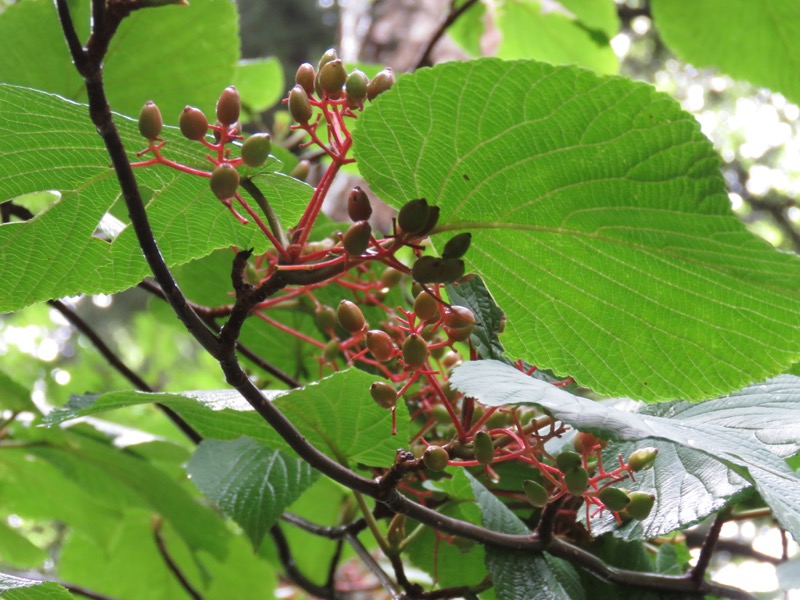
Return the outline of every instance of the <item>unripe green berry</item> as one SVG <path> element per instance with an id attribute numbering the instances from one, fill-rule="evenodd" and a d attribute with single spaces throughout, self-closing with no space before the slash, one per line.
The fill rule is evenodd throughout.
<path id="1" fill-rule="evenodd" d="M 453 305 L 446 312 L 443 323 L 445 332 L 450 340 L 457 341 L 464 341 L 468 339 L 475 327 L 476 323 L 474 313 L 469 309 L 463 306 Z"/>
<path id="2" fill-rule="evenodd" d="M 230 163 L 224 163 L 217 166 L 213 171 L 209 181 L 212 190 L 219 200 L 226 200 L 234 196 L 239 186 L 240 178 L 236 169 Z"/>
<path id="3" fill-rule="evenodd" d="M 565 450 L 556 456 L 556 463 L 559 469 L 563 472 L 565 472 L 571 469 L 582 466 L 582 462 L 581 455 L 575 452 L 569 450 Z"/>
<path id="4" fill-rule="evenodd" d="M 404 233 L 413 235 L 422 230 L 427 224 L 430 208 L 425 198 L 412 200 L 406 203 L 400 210 L 397 217 L 397 224 Z"/>
<path id="5" fill-rule="evenodd" d="M 549 495 L 546 489 L 540 484 L 532 480 L 525 480 L 523 483 L 523 489 L 529 503 L 535 507 L 540 508 L 544 507 L 548 502 Z"/>
<path id="6" fill-rule="evenodd" d="M 256 133 L 245 140 L 241 152 L 241 156 L 247 166 L 254 167 L 258 167 L 264 164 L 268 157 L 272 147 L 271 138 L 269 134 L 265 133 Z"/>
<path id="7" fill-rule="evenodd" d="M 467 232 L 456 235 L 445 244 L 442 254 L 442 258 L 446 259 L 451 258 L 457 259 L 462 258 L 467 251 L 471 243 L 471 233 Z"/>
<path id="8" fill-rule="evenodd" d="M 400 271 L 391 267 L 387 267 L 381 274 L 380 279 L 382 285 L 387 288 L 391 288 L 395 286 L 399 283 L 402 278 L 403 273 Z"/>
<path id="9" fill-rule="evenodd" d="M 450 370 L 463 362 L 460 356 L 457 352 L 451 350 L 443 357 L 442 361 L 442 365 L 446 370 Z"/>
<path id="10" fill-rule="evenodd" d="M 598 492 L 597 497 L 608 509 L 615 512 L 619 512 L 627 507 L 630 501 L 630 499 L 627 491 L 621 488 L 611 487 L 606 487 Z"/>
<path id="11" fill-rule="evenodd" d="M 358 221 L 349 227 L 343 236 L 343 245 L 348 254 L 355 256 L 359 256 L 365 252 L 369 246 L 372 232 L 370 224 L 366 221 Z"/>
<path id="12" fill-rule="evenodd" d="M 447 450 L 439 446 L 431 445 L 426 448 L 423 454 L 423 462 L 426 467 L 432 471 L 439 472 L 444 471 L 450 458 Z"/>
<path id="13" fill-rule="evenodd" d="M 319 84 L 324 94 L 331 98 L 336 99 L 340 98 L 347 78 L 347 72 L 341 59 L 336 59 L 326 63 L 321 69 L 319 73 Z"/>
<path id="14" fill-rule="evenodd" d="M 356 69 L 348 75 L 345 85 L 345 89 L 348 102 L 348 106 L 352 109 L 363 108 L 363 101 L 367 95 L 367 87 L 370 79 L 361 71 Z"/>
<path id="15" fill-rule="evenodd" d="M 406 517 L 403 513 L 399 513 L 394 515 L 389 525 L 386 537 L 390 550 L 396 553 L 400 550 L 402 543 L 406 536 L 406 528 L 405 530 Z"/>
<path id="16" fill-rule="evenodd" d="M 200 141 L 204 139 L 208 131 L 208 121 L 203 112 L 196 108 L 190 106 L 186 106 L 181 113 L 179 120 L 179 126 L 182 133 L 187 139 L 195 141 Z"/>
<path id="17" fill-rule="evenodd" d="M 439 309 L 439 302 L 431 295 L 424 291 L 416 296 L 414 303 L 414 312 L 421 321 L 432 321 L 439 318 L 440 314 Z"/>
<path id="18" fill-rule="evenodd" d="M 140 133 L 143 137 L 149 140 L 156 140 L 161 132 L 163 126 L 163 122 L 161 114 L 156 104 L 152 101 L 147 101 L 139 113 L 138 125 Z"/>
<path id="19" fill-rule="evenodd" d="M 397 392 L 391 385 L 385 382 L 377 381 L 370 386 L 370 393 L 374 401 L 380 406 L 388 410 L 395 407 L 397 398 Z"/>
<path id="20" fill-rule="evenodd" d="M 652 447 L 638 449 L 632 452 L 629 457 L 627 463 L 631 470 L 635 472 L 651 467 L 655 460 L 659 449 Z"/>
<path id="21" fill-rule="evenodd" d="M 646 519 L 649 515 L 654 505 L 655 495 L 639 491 L 629 493 L 630 501 L 626 508 L 627 513 L 633 518 L 641 521 Z"/>
<path id="22" fill-rule="evenodd" d="M 352 302 L 347 300 L 342 300 L 337 309 L 337 319 L 342 328 L 350 333 L 356 333 L 362 331 L 366 323 L 364 316 L 360 308 Z"/>
<path id="23" fill-rule="evenodd" d="M 405 340 L 402 347 L 403 360 L 408 367 L 412 369 L 417 369 L 422 367 L 427 359 L 429 352 L 428 346 L 424 339 L 419 334 L 411 334 Z"/>
<path id="24" fill-rule="evenodd" d="M 324 52 L 319 61 L 317 69 L 318 72 L 321 71 L 324 66 L 331 61 L 337 59 L 338 57 L 336 50 L 334 48 L 330 48 Z"/>
<path id="25" fill-rule="evenodd" d="M 348 195 L 348 203 L 347 208 L 350 219 L 355 222 L 368 220 L 372 214 L 372 208 L 368 195 L 360 187 L 355 186 Z"/>
<path id="26" fill-rule="evenodd" d="M 474 435 L 473 443 L 475 459 L 482 465 L 487 465 L 492 463 L 494 459 L 494 448 L 491 436 L 486 431 L 479 431 Z"/>
<path id="27" fill-rule="evenodd" d="M 329 363 L 334 362 L 336 358 L 340 355 L 341 350 L 339 340 L 335 338 L 326 343 L 323 349 L 322 354 L 323 359 Z"/>
<path id="28" fill-rule="evenodd" d="M 238 121 L 241 109 L 241 101 L 239 93 L 234 86 L 229 86 L 224 89 L 219 98 L 216 105 L 216 113 L 217 119 L 221 122 L 223 126 L 229 127 Z"/>
<path id="29" fill-rule="evenodd" d="M 392 359 L 395 353 L 395 346 L 393 340 L 385 331 L 379 330 L 369 330 L 366 335 L 366 344 L 368 349 L 375 359 L 381 362 L 386 362 Z"/>
<path id="30" fill-rule="evenodd" d="M 367 86 L 367 98 L 371 101 L 382 93 L 392 88 L 395 82 L 395 77 L 391 68 L 387 67 L 374 76 L 369 82 Z"/>
<path id="31" fill-rule="evenodd" d="M 306 92 L 309 97 L 314 94 L 314 83 L 316 75 L 316 72 L 313 66 L 309 63 L 303 63 L 298 67 L 295 78 L 296 84 L 300 85 Z"/>
<path id="32" fill-rule="evenodd" d="M 332 307 L 325 305 L 320 305 L 315 310 L 315 322 L 317 326 L 321 331 L 328 332 L 332 331 L 336 324 L 337 320 L 336 312 Z"/>
<path id="33" fill-rule="evenodd" d="M 311 163 L 309 160 L 305 159 L 300 161 L 290 172 L 290 176 L 301 181 L 305 181 L 310 173 Z"/>
<path id="34" fill-rule="evenodd" d="M 571 494 L 575 496 L 580 496 L 587 490 L 589 477 L 588 473 L 583 467 L 576 467 L 567 471 L 564 476 L 564 481 L 569 492 Z"/>
<path id="35" fill-rule="evenodd" d="M 309 101 L 309 97 L 304 89 L 301 85 L 295 85 L 289 93 L 288 102 L 288 106 L 290 114 L 294 120 L 301 124 L 307 124 L 313 113 L 313 109 Z"/>

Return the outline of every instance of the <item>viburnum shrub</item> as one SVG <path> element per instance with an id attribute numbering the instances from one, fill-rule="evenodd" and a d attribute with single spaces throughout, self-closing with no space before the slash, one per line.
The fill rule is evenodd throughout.
<path id="1" fill-rule="evenodd" d="M 0 245 L 16 258 L 4 263 L 5 311 L 46 299 L 80 329 L 137 391 L 87 393 L 48 413 L 24 399 L 10 376 L 0 379 L 14 401 L 2 430 L 4 453 L 23 447 L 29 460 L 97 491 L 97 530 L 80 530 L 84 510 L 56 514 L 78 532 L 66 542 L 57 577 L 75 592 L 95 587 L 91 597 L 267 597 L 280 578 L 313 596 L 339 598 L 356 589 L 395 598 L 539 598 L 636 597 L 642 593 L 751 597 L 706 575 L 723 522 L 755 515 L 774 519 L 784 535 L 800 533 L 800 481 L 784 459 L 796 454 L 800 382 L 788 375 L 739 389 L 787 370 L 800 356 L 800 262 L 752 236 L 730 212 L 715 152 L 678 104 L 641 83 L 533 61 L 476 60 L 437 66 L 397 78 L 391 69 L 352 68 L 330 48 L 315 65 L 302 63 L 281 105 L 291 124 L 272 133 L 254 131 L 245 97 L 234 84 L 169 114 L 147 97 L 136 121 L 110 113 L 102 68 L 116 33 L 132 11 L 165 3 L 140 0 L 92 2 L 92 36 L 79 40 L 67 0 L 55 1 L 74 65 L 86 84 L 90 116 L 105 148 L 85 128 L 85 108 L 34 90 L 2 85 L 0 99 L 10 107 L 0 125 L 14 128 L 23 149 L 0 148 L 20 170 L 3 199 L 54 187 L 40 151 L 58 122 L 59 161 L 73 162 L 58 203 L 37 215 L 15 200 L 6 205 Z M 58 296 L 119 291 L 138 284 L 169 307 L 226 379 L 225 390 L 158 392 L 130 368 Z M 187 436 L 187 446 L 128 448 L 104 428 L 71 420 L 142 404 L 155 405 Z M 123 556 L 130 574 L 149 555 L 172 583 L 153 595 L 74 566 L 77 554 Z M 689 566 L 686 528 L 713 517 L 695 565 Z M 334 199 L 337 175 L 356 169 L 371 187 L 354 186 Z M 56 588 L 9 576 L 1 590 L 32 589 L 42 598 Z M 321 212 L 327 200 L 339 200 L 350 221 L 338 224 Z M 376 218 L 375 196 L 397 209 L 387 226 Z M 126 227 L 107 227 L 125 216 L 107 203 L 120 190 L 128 214 Z M 20 459 L 2 464 L 19 484 L 29 484 Z M 23 249 L 37 241 L 50 248 L 34 262 Z M 153 536 L 149 547 L 129 542 L 142 531 Z M 42 519 L 11 500 L 7 511 Z M 105 531 L 118 516 L 125 524 L 113 535 Z M 71 261 L 61 271 L 45 257 Z M 285 150 L 295 141 L 301 161 Z"/>

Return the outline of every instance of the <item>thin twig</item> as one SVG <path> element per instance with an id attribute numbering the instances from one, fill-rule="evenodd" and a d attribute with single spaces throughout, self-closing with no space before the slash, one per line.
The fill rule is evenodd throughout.
<path id="1" fill-rule="evenodd" d="M 707 570 L 722 528 L 730 512 L 730 508 L 727 508 L 718 513 L 713 523 L 709 529 L 700 551 L 696 565 L 691 569 L 690 574 L 692 580 L 697 584 L 703 581 Z"/>
<path id="2" fill-rule="evenodd" d="M 310 580 L 298 569 L 287 540 L 279 525 L 274 525 L 270 530 L 270 534 L 277 549 L 279 558 L 287 576 L 296 585 L 308 593 L 319 598 L 330 599 L 340 598 L 333 589 L 316 584 Z"/>
<path id="3" fill-rule="evenodd" d="M 413 70 L 432 65 L 430 55 L 433 49 L 446 32 L 448 28 L 452 26 L 455 21 L 475 4 L 479 0 L 467 0 L 460 6 L 456 7 L 456 0 L 452 0 L 450 8 L 447 16 L 430 38 L 415 66 Z"/>
<path id="4" fill-rule="evenodd" d="M 185 576 L 177 564 L 170 555 L 163 538 L 161 531 L 162 523 L 161 519 L 156 519 L 153 524 L 153 528 L 154 538 L 160 555 L 168 568 L 186 593 L 194 600 L 203 600 L 202 596 L 192 585 Z"/>
<path id="5" fill-rule="evenodd" d="M 401 593 L 396 584 L 382 568 L 373 557 L 356 536 L 349 533 L 344 537 L 359 557 L 374 575 L 381 585 L 391 596 L 393 600 L 398 600 L 402 598 Z"/>

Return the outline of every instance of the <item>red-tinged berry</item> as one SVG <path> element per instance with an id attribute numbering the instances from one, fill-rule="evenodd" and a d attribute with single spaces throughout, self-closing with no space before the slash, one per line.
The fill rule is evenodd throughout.
<path id="1" fill-rule="evenodd" d="M 299 161 L 297 165 L 289 172 L 290 176 L 301 181 L 305 181 L 310 173 L 311 166 L 311 162 L 306 159 Z"/>
<path id="2" fill-rule="evenodd" d="M 415 199 L 406 203 L 400 210 L 397 217 L 397 224 L 404 233 L 411 235 L 415 235 L 425 227 L 428 220 L 430 209 L 427 200 L 423 199 Z"/>
<path id="3" fill-rule="evenodd" d="M 254 167 L 259 167 L 265 163 L 272 148 L 271 138 L 269 134 L 265 133 L 256 133 L 245 140 L 241 152 L 241 156 L 247 166 Z"/>
<path id="4" fill-rule="evenodd" d="M 213 171 L 209 181 L 212 190 L 219 200 L 228 200 L 234 196 L 239 186 L 240 178 L 236 169 L 228 163 L 224 163 L 217 166 Z"/>
<path id="5" fill-rule="evenodd" d="M 564 473 L 564 481 L 569 493 L 575 496 L 582 496 L 588 487 L 589 476 L 587 471 L 581 467 L 576 467 Z"/>
<path id="6" fill-rule="evenodd" d="M 426 467 L 432 471 L 437 472 L 444 471 L 450 458 L 446 449 L 435 445 L 431 445 L 426 448 L 423 454 L 423 462 Z"/>
<path id="7" fill-rule="evenodd" d="M 337 319 L 342 328 L 350 333 L 356 333 L 362 331 L 366 323 L 364 316 L 360 308 L 352 302 L 347 300 L 342 300 L 337 309 Z"/>
<path id="8" fill-rule="evenodd" d="M 340 344 L 339 340 L 335 338 L 326 343 L 323 349 L 322 354 L 323 359 L 327 362 L 332 363 L 337 359 L 341 352 Z"/>
<path id="9" fill-rule="evenodd" d="M 532 480 L 525 480 L 523 483 L 523 489 L 527 499 L 530 504 L 535 507 L 540 508 L 544 507 L 548 502 L 549 495 L 546 489 L 540 484 Z"/>
<path id="10" fill-rule="evenodd" d="M 659 449 L 652 447 L 638 449 L 632 452 L 629 457 L 627 463 L 631 470 L 635 472 L 651 467 L 655 460 Z"/>
<path id="11" fill-rule="evenodd" d="M 345 83 L 347 79 L 347 72 L 341 59 L 337 58 L 326 63 L 321 69 L 319 73 L 319 84 L 324 94 L 333 99 L 337 99 L 341 97 Z"/>
<path id="12" fill-rule="evenodd" d="M 155 103 L 148 100 L 139 113 L 138 126 L 141 135 L 145 138 L 152 141 L 157 139 L 163 127 L 163 121 L 160 111 Z"/>
<path id="13" fill-rule="evenodd" d="M 565 472 L 571 469 L 582 466 L 582 462 L 581 455 L 575 452 L 569 450 L 565 450 L 556 456 L 556 464 L 561 471 Z"/>
<path id="14" fill-rule="evenodd" d="M 618 512 L 624 509 L 629 505 L 630 499 L 627 491 L 621 488 L 611 487 L 606 487 L 598 492 L 597 497 L 603 504 L 608 509 L 615 512 Z"/>
<path id="15" fill-rule="evenodd" d="M 391 385 L 385 382 L 377 381 L 370 386 L 370 393 L 374 401 L 382 408 L 389 410 L 395 407 L 397 399 L 397 392 Z"/>
<path id="16" fill-rule="evenodd" d="M 630 501 L 626 508 L 626 512 L 633 518 L 640 521 L 645 520 L 649 515 L 654 505 L 656 495 L 640 491 L 630 492 L 629 497 Z"/>
<path id="17" fill-rule="evenodd" d="M 355 256 L 359 256 L 365 252 L 369 246 L 372 233 L 371 225 L 365 220 L 357 222 L 350 226 L 343 236 L 343 245 L 348 254 Z"/>
<path id="18" fill-rule="evenodd" d="M 392 69 L 387 67 L 374 76 L 369 82 L 367 86 L 367 97 L 371 102 L 379 95 L 392 88 L 395 82 L 395 77 Z"/>
<path id="19" fill-rule="evenodd" d="M 450 370 L 462 363 L 461 356 L 456 352 L 451 350 L 444 356 L 442 360 L 442 364 L 443 368 L 449 371 Z"/>
<path id="20" fill-rule="evenodd" d="M 442 254 L 443 259 L 453 258 L 454 259 L 461 259 L 470 247 L 472 234 L 468 232 L 467 232 L 456 235 L 445 244 Z"/>
<path id="21" fill-rule="evenodd" d="M 315 322 L 317 326 L 321 331 L 328 332 L 332 331 L 336 324 L 337 320 L 336 312 L 332 307 L 325 305 L 321 305 L 316 308 L 314 315 L 315 317 Z"/>
<path id="22" fill-rule="evenodd" d="M 375 359 L 381 362 L 386 362 L 390 360 L 394 357 L 396 350 L 393 340 L 385 331 L 379 330 L 369 330 L 366 335 L 366 344 L 368 349 Z"/>
<path id="23" fill-rule="evenodd" d="M 573 445 L 578 452 L 581 453 L 587 452 L 596 447 L 604 448 L 607 446 L 608 442 L 599 438 L 593 434 L 584 432 L 578 432 L 573 439 Z"/>
<path id="24" fill-rule="evenodd" d="M 447 311 L 444 318 L 444 330 L 450 340 L 457 341 L 464 341 L 468 339 L 475 327 L 476 323 L 474 313 L 469 309 L 463 306 L 453 305 Z"/>
<path id="25" fill-rule="evenodd" d="M 350 219 L 355 222 L 368 220 L 372 214 L 372 209 L 370 200 L 365 191 L 356 185 L 351 191 L 348 196 L 347 208 Z"/>
<path id="26" fill-rule="evenodd" d="M 492 463 L 494 459 L 494 448 L 491 436 L 486 431 L 479 431 L 474 437 L 473 444 L 475 459 L 482 465 L 487 465 Z"/>
<path id="27" fill-rule="evenodd" d="M 425 363 L 429 354 L 429 350 L 428 345 L 420 335 L 416 334 L 410 334 L 403 343 L 402 349 L 403 361 L 410 369 L 417 369 L 422 367 Z"/>
<path id="28" fill-rule="evenodd" d="M 301 124 L 307 124 L 311 118 L 313 113 L 313 109 L 310 103 L 308 95 L 301 85 L 295 85 L 289 93 L 288 102 L 288 106 L 290 114 L 294 120 Z"/>
<path id="29" fill-rule="evenodd" d="M 306 92 L 309 97 L 314 94 L 314 83 L 316 75 L 316 71 L 311 63 L 303 63 L 298 67 L 295 78 L 296 84 L 300 85 Z"/>
<path id="30" fill-rule="evenodd" d="M 239 93 L 234 86 L 229 86 L 224 89 L 219 98 L 216 105 L 216 113 L 217 119 L 221 122 L 223 126 L 230 127 L 238 121 L 241 109 L 241 101 Z"/>
<path id="31" fill-rule="evenodd" d="M 181 113 L 179 120 L 179 126 L 182 133 L 187 139 L 195 141 L 200 141 L 204 139 L 208 131 L 209 122 L 203 112 L 196 108 L 190 106 L 186 106 Z"/>
<path id="32" fill-rule="evenodd" d="M 421 293 L 416 296 L 413 309 L 418 318 L 424 321 L 431 321 L 436 320 L 440 317 L 439 307 L 439 303 L 433 296 L 423 290 Z"/>

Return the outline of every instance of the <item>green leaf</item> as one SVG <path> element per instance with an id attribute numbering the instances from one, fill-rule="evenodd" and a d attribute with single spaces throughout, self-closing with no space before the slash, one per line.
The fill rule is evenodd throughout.
<path id="1" fill-rule="evenodd" d="M 398 437 L 391 436 L 391 413 L 376 405 L 369 393 L 369 387 L 376 377 L 355 369 L 338 372 L 311 385 L 287 393 L 265 392 L 275 404 L 313 445 L 335 459 L 353 461 L 372 466 L 391 466 L 399 441 L 408 439 L 408 413 L 404 403 L 399 403 L 397 409 Z M 52 426 L 74 417 L 95 415 L 110 410 L 139 404 L 162 403 L 176 411 L 205 438 L 236 439 L 245 435 L 273 448 L 290 449 L 284 440 L 276 434 L 235 390 L 184 392 L 180 394 L 158 393 L 150 394 L 132 391 L 107 393 L 99 396 L 75 396 L 66 407 L 48 414 L 47 423 Z"/>
<path id="2" fill-rule="evenodd" d="M 112 293 L 134 285 L 150 273 L 131 227 L 127 227 L 110 243 L 93 236 L 96 228 L 121 192 L 101 141 L 87 117 L 86 108 L 51 95 L 12 86 L 0 85 L 0 149 L 8 158 L 0 163 L 0 201 L 38 190 L 59 190 L 62 198 L 29 222 L 17 222 L 0 226 L 0 268 L 5 284 L 0 292 L 0 311 L 14 310 L 37 301 L 81 293 Z M 148 202 L 148 216 L 166 260 L 172 267 L 206 255 L 215 249 L 232 246 L 266 251 L 267 242 L 253 222 L 243 227 L 210 192 L 206 178 L 190 176 L 162 166 L 136 168 L 137 181 Z M 300 217 L 310 195 L 310 187 L 286 175 L 271 173 L 258 177 L 258 184 L 278 213 L 290 224 Z M 183 138 L 176 129 L 166 128 L 163 135 L 170 142 L 164 152 L 172 159 L 201 169 L 207 168 L 206 149 Z M 145 146 L 134 121 L 120 116 L 115 120 L 125 145 L 132 152 Z M 19 136 L 25 137 L 25 146 L 18 145 Z"/>
<path id="3" fill-rule="evenodd" d="M 253 553 L 252 548 L 243 536 L 231 537 L 228 547 L 228 553 L 224 562 L 219 562 L 211 555 L 202 553 L 198 556 L 211 581 L 208 588 L 202 597 L 206 600 L 228 600 L 233 597 L 239 600 L 259 600 L 274 597 L 274 591 L 277 586 L 277 576 L 271 565 L 257 554 Z M 252 584 L 258 582 L 256 586 Z"/>
<path id="4" fill-rule="evenodd" d="M 485 30 L 484 20 L 486 12 L 486 7 L 483 2 L 476 2 L 460 15 L 447 29 L 447 35 L 457 43 L 463 49 L 473 57 L 482 55 L 481 40 Z M 464 1 L 458 4 L 463 5 Z"/>
<path id="5" fill-rule="evenodd" d="M 574 568 L 567 562 L 544 553 L 529 554 L 487 545 L 486 550 L 486 564 L 492 574 L 497 597 L 501 600 L 525 600 L 533 598 L 549 598 L 584 599 L 585 594 L 578 575 Z M 477 480 L 470 476 L 475 498 L 482 511 L 483 526 L 492 530 L 510 534 L 527 535 L 531 532 L 506 506 Z"/>
<path id="6" fill-rule="evenodd" d="M 211 115 L 220 92 L 233 81 L 239 53 L 238 18 L 235 4 L 222 0 L 195 0 L 188 6 L 173 6 L 137 11 L 124 20 L 110 46 L 103 68 L 104 81 L 112 110 L 135 115 L 147 100 L 154 100 L 159 106 L 166 122 L 176 124 L 184 105 L 195 105 Z M 73 65 L 52 3 L 45 0 L 26 0 L 6 7 L 0 18 L 0 66 L 3 82 L 50 91 L 70 99 L 86 101 L 85 88 Z M 89 0 L 80 0 L 70 3 L 73 20 L 85 40 L 89 19 Z"/>
<path id="7" fill-rule="evenodd" d="M 640 83 L 616 77 L 601 78 L 583 69 L 489 59 L 463 63 L 448 63 L 400 78 L 396 86 L 365 111 L 353 136 L 360 169 L 376 193 L 397 208 L 412 198 L 426 197 L 441 208 L 439 232 L 471 231 L 473 236 L 466 266 L 479 274 L 509 319 L 502 341 L 511 357 L 526 359 L 561 376 L 573 375 L 579 384 L 602 393 L 649 400 L 700 399 L 723 394 L 783 370 L 797 359 L 800 346 L 800 258 L 779 252 L 747 231 L 730 209 L 716 154 L 694 119 L 673 100 Z"/>
<path id="8" fill-rule="evenodd" d="M 27 411 L 36 414 L 41 413 L 33 403 L 31 399 L 31 393 L 27 388 L 16 381 L 4 371 L 0 370 L 0 407 L 16 412 L 23 411 Z"/>
<path id="9" fill-rule="evenodd" d="M 275 105 L 281 98 L 285 87 L 283 73 L 280 62 L 277 58 L 271 58 L 242 60 L 238 62 L 234 79 L 234 83 L 240 94 L 243 107 L 254 113 L 261 112 Z"/>
<path id="10" fill-rule="evenodd" d="M 669 417 L 627 412 L 611 406 L 582 398 L 526 375 L 514 368 L 498 361 L 487 360 L 463 364 L 455 369 L 450 381 L 455 388 L 489 406 L 528 404 L 537 405 L 558 419 L 582 431 L 588 431 L 607 439 L 634 441 L 649 438 L 660 440 L 703 454 L 752 481 L 780 524 L 795 535 L 800 534 L 800 478 L 789 469 L 783 458 L 798 442 L 790 443 L 783 434 L 773 435 L 779 424 L 790 432 L 800 424 L 800 379 L 792 376 L 782 376 L 764 384 L 751 387 L 729 397 L 697 405 L 683 404 L 663 408 Z M 662 516 L 660 504 L 643 524 L 661 522 Z M 771 419 L 776 422 L 763 435 L 757 427 Z M 721 468 L 711 462 L 703 468 Z M 741 406 L 742 414 L 738 414 L 737 403 Z M 693 519 L 703 516 L 695 513 Z"/>
<path id="11" fill-rule="evenodd" d="M 655 560 L 656 572 L 668 575 L 681 575 L 685 572 L 691 558 L 689 550 L 684 541 L 672 543 L 664 543 L 660 545 Z"/>
<path id="12" fill-rule="evenodd" d="M 21 578 L 14 576 L 0 573 L 0 594 L 4 599 L 13 600 L 71 600 L 72 596 L 65 588 L 55 583 Z"/>
<path id="13" fill-rule="evenodd" d="M 218 507 L 241 526 L 257 549 L 268 529 L 277 521 L 284 509 L 294 502 L 314 481 L 318 475 L 304 460 L 273 450 L 251 439 L 244 437 L 234 441 L 205 440 L 197 447 L 187 467 L 187 471 L 197 487 Z"/>
<path id="14" fill-rule="evenodd" d="M 497 25 L 503 37 L 496 56 L 505 59 L 532 58 L 555 64 L 571 64 L 587 67 L 601 73 L 615 73 L 618 69 L 618 60 L 609 43 L 613 27 L 610 15 L 615 13 L 614 3 L 610 0 L 585 0 L 561 1 L 562 6 L 555 10 L 549 10 L 538 0 L 504 0 L 497 9 Z M 581 20 L 585 14 L 589 22 Z"/>
<path id="15" fill-rule="evenodd" d="M 800 4 L 792 0 L 763 0 L 756 2 L 745 0 L 706 0 L 702 2 L 687 0 L 652 0 L 653 19 L 662 39 L 680 58 L 699 67 L 717 67 L 732 76 L 782 93 L 795 103 L 800 102 L 800 81 L 797 76 L 800 66 Z"/>

